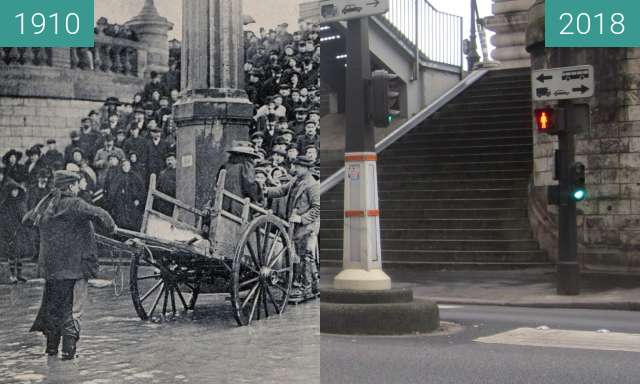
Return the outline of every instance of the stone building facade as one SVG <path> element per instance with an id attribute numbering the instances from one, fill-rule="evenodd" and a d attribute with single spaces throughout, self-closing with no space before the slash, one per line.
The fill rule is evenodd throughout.
<path id="1" fill-rule="evenodd" d="M 532 69 L 548 68 L 588 64 L 593 65 L 596 77 L 595 96 L 580 102 L 589 102 L 591 109 L 591 126 L 589 130 L 576 136 L 576 160 L 586 165 L 587 200 L 578 204 L 578 232 L 579 254 L 583 269 L 628 272 L 640 272 L 640 49 L 634 48 L 589 48 L 544 48 L 544 0 L 538 0 L 530 10 L 527 34 L 527 45 L 531 55 Z M 557 147 L 557 140 L 555 136 L 541 135 L 534 131 L 534 171 L 529 201 L 531 222 L 537 237 L 544 249 L 553 257 L 557 257 L 557 210 L 552 206 L 547 206 L 544 187 L 555 183 L 552 173 L 554 151 Z M 540 106 L 534 103 L 533 108 Z"/>

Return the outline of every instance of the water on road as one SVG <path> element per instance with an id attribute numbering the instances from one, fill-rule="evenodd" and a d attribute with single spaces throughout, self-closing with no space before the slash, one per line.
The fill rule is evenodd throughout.
<path id="1" fill-rule="evenodd" d="M 0 286 L 0 383 L 53 383 L 76 384 L 160 383 L 319 383 L 319 300 L 288 308 L 284 314 L 255 322 L 249 327 L 237 327 L 229 304 L 224 295 L 201 295 L 194 311 L 156 323 L 142 321 L 137 317 L 127 290 L 120 297 L 116 297 L 112 288 L 90 288 L 90 301 L 83 321 L 81 338 L 78 344 L 78 358 L 70 363 L 44 355 L 45 339 L 40 333 L 28 333 L 39 307 L 43 285 L 29 283 L 21 286 Z"/>

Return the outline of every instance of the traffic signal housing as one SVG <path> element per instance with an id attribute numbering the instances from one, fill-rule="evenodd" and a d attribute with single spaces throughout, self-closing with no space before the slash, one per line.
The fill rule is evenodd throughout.
<path id="1" fill-rule="evenodd" d="M 576 162 L 571 165 L 569 172 L 571 182 L 570 187 L 570 198 L 577 202 L 583 201 L 587 196 L 587 192 L 585 184 L 585 167 L 581 162 Z"/>
<path id="2" fill-rule="evenodd" d="M 397 75 L 388 73 L 386 70 L 377 70 L 372 73 L 370 91 L 369 115 L 374 125 L 378 127 L 388 127 L 394 118 L 400 114 L 400 110 L 393 107 L 398 104 L 400 93 L 391 89 L 391 82 L 399 77 Z"/>
<path id="3" fill-rule="evenodd" d="M 564 124 L 564 109 L 558 108 L 544 107 L 546 108 L 535 109 L 534 116 L 538 132 L 541 133 L 553 135 L 558 134 L 560 131 L 565 129 Z"/>

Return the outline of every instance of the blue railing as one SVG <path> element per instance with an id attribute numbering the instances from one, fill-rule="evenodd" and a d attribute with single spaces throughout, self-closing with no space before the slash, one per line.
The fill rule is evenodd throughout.
<path id="1" fill-rule="evenodd" d="M 463 63 L 463 17 L 439 11 L 426 0 L 391 0 L 389 12 L 382 16 L 387 20 L 410 41 L 431 61 L 462 67 Z"/>

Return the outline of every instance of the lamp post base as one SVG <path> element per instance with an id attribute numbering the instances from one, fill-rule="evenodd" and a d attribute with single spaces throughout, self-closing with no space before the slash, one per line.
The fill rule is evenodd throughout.
<path id="1" fill-rule="evenodd" d="M 343 269 L 334 279 L 334 288 L 340 290 L 387 290 L 391 288 L 391 280 L 387 274 L 381 269 L 373 269 L 369 270 L 359 269 Z"/>

